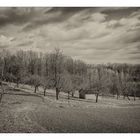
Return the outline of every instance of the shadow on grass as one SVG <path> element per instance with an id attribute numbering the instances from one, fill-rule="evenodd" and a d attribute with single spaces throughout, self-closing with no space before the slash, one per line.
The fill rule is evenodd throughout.
<path id="1" fill-rule="evenodd" d="M 68 100 L 74 100 L 79 101 L 92 103 L 96 103 L 96 101 L 95 100 L 85 99 L 80 99 L 77 97 L 73 97 Z"/>
<path id="2" fill-rule="evenodd" d="M 27 96 L 28 96 L 32 97 L 30 96 L 35 97 L 41 98 L 41 99 L 44 103 L 44 97 L 40 96 L 41 95 L 33 94 L 32 92 L 32 94 L 28 92 L 24 92 L 26 93 L 6 93 L 4 94 L 10 95 L 14 95 Z"/>

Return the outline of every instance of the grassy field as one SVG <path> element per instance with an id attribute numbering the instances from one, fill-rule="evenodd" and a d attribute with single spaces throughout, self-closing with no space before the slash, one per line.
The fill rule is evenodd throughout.
<path id="1" fill-rule="evenodd" d="M 84 100 L 76 98 L 72 98 L 69 100 L 67 100 L 67 96 L 64 92 L 60 94 L 60 100 L 56 101 L 55 99 L 55 95 L 53 91 L 49 91 L 45 97 L 38 92 L 36 96 L 32 92 L 33 90 L 28 88 L 28 89 L 22 87 L 22 89 L 14 90 L 7 90 L 7 94 L 4 95 L 2 102 L 0 105 L 0 132 L 30 132 L 37 132 L 35 133 L 44 132 L 55 132 L 78 133 L 83 132 L 87 133 L 91 132 L 102 133 L 121 133 L 125 132 L 126 133 L 130 132 L 135 133 L 140 133 L 140 100 L 136 98 L 136 101 L 130 100 L 132 101 L 124 100 L 121 97 L 118 101 L 114 98 L 107 98 L 99 97 L 99 102 L 95 104 L 95 100 L 93 99 Z"/>

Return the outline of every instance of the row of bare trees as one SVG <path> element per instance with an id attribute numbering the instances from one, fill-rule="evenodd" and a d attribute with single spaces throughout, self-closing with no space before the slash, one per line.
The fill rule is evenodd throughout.
<path id="1" fill-rule="evenodd" d="M 1 87 L 2 85 L 2 81 L 11 82 L 15 82 L 18 88 L 20 83 L 30 85 L 34 87 L 35 94 L 39 86 L 43 87 L 44 91 L 44 97 L 47 89 L 55 89 L 56 93 L 56 99 L 59 99 L 59 95 L 60 91 L 64 91 L 64 92 L 68 93 L 68 99 L 71 92 L 73 96 L 75 90 L 85 89 L 89 89 L 93 90 L 96 97 L 96 103 L 98 100 L 98 95 L 117 95 L 117 100 L 121 94 L 129 99 L 129 95 L 133 95 L 134 97 L 139 96 L 140 76 L 140 65 L 120 64 L 93 65 L 87 64 L 80 60 L 74 60 L 70 57 L 64 55 L 62 51 L 56 48 L 52 53 L 39 53 L 31 51 L 19 51 L 14 54 L 12 54 L 4 49 L 0 55 L 0 71 Z"/>
<path id="2" fill-rule="evenodd" d="M 86 70 L 87 68 L 85 63 L 79 60 L 74 60 L 71 58 L 64 55 L 63 54 L 61 50 L 57 49 L 55 49 L 52 53 L 48 54 L 39 53 L 31 51 L 19 51 L 14 54 L 12 54 L 9 52 L 5 50 L 4 49 L 2 53 L 1 51 L 0 60 L 0 75 L 1 81 L 12 82 L 16 83 L 18 88 L 20 83 L 29 85 L 34 86 L 34 92 L 36 93 L 37 90 L 39 86 L 42 86 L 44 90 L 44 96 L 46 92 L 46 89 L 51 88 L 56 90 L 56 100 L 57 98 L 58 100 L 60 91 L 64 91 L 68 93 L 68 94 L 73 91 L 73 89 L 77 90 L 79 87 L 81 83 L 82 75 L 86 75 Z"/>

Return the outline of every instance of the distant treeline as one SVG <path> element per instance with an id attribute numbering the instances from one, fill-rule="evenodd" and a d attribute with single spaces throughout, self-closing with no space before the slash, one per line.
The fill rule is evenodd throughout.
<path id="1" fill-rule="evenodd" d="M 127 95 L 136 96 L 140 96 L 140 64 L 135 65 L 129 64 L 105 64 L 95 65 L 87 64 L 80 60 L 75 60 L 70 57 L 63 54 L 61 50 L 57 49 L 50 53 L 41 53 L 30 51 L 24 51 L 20 50 L 13 54 L 6 50 L 3 50 L 0 54 L 0 77 L 1 81 L 14 82 L 16 83 L 18 88 L 20 83 L 29 85 L 34 86 L 34 93 L 40 85 L 44 90 L 44 96 L 47 89 L 56 89 L 56 99 L 60 98 L 59 97 L 59 91 L 63 91 L 73 95 L 75 90 L 84 90 L 86 89 L 94 91 L 97 96 L 100 95 L 117 95 L 117 99 L 121 95 Z"/>

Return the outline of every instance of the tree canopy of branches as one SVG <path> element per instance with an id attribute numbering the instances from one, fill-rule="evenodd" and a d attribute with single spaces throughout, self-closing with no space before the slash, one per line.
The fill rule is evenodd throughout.
<path id="1" fill-rule="evenodd" d="M 12 82 L 16 83 L 17 87 L 21 84 L 28 84 L 34 87 L 34 92 L 36 92 L 39 86 L 42 86 L 44 90 L 44 97 L 47 88 L 55 89 L 56 93 L 56 99 L 59 99 L 59 95 L 60 91 L 68 92 L 68 99 L 69 97 L 69 93 L 77 90 L 84 89 L 88 89 L 95 90 L 96 94 L 96 103 L 98 100 L 98 96 L 103 94 L 108 95 L 108 94 L 113 95 L 117 95 L 117 99 L 121 95 L 139 96 L 140 78 L 140 64 L 133 65 L 129 64 L 107 64 L 93 65 L 87 64 L 80 60 L 75 60 L 69 56 L 65 56 L 60 49 L 56 49 L 50 53 L 39 53 L 31 51 L 24 51 L 20 50 L 13 54 L 6 50 L 2 50 L 0 57 L 0 81 Z"/>

